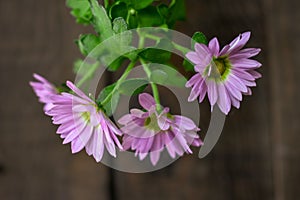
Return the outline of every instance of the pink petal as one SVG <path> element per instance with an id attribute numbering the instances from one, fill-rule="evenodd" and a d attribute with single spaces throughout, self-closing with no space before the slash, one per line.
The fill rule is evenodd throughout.
<path id="1" fill-rule="evenodd" d="M 227 93 L 225 86 L 223 84 L 219 84 L 221 85 L 218 85 L 219 98 L 218 99 L 218 105 L 222 112 L 227 115 L 229 113 L 231 106 L 230 98 Z"/>
<path id="2" fill-rule="evenodd" d="M 188 52 L 186 55 L 186 56 L 192 63 L 197 64 L 201 64 L 202 62 L 202 61 L 199 56 L 196 52 Z"/>
<path id="3" fill-rule="evenodd" d="M 229 52 L 233 52 L 232 53 L 236 52 L 244 47 L 249 40 L 251 35 L 251 32 L 246 32 L 241 34 L 236 38 L 229 44 L 230 46 Z"/>
<path id="4" fill-rule="evenodd" d="M 216 37 L 214 38 L 211 40 L 210 40 L 209 44 L 209 48 L 214 56 L 216 57 L 220 56 L 219 55 L 220 48 L 218 40 Z"/>
<path id="5" fill-rule="evenodd" d="M 167 118 L 164 116 L 159 117 L 157 120 L 158 120 L 157 123 L 158 121 L 158 126 L 159 126 L 161 130 L 168 130 L 170 128 L 170 124 L 167 122 Z"/>
<path id="6" fill-rule="evenodd" d="M 234 74 L 230 74 L 227 79 L 227 80 L 226 84 L 230 84 L 234 87 L 238 89 L 238 90 L 243 92 L 247 92 L 247 88 L 245 84 L 237 77 Z"/>
<path id="7" fill-rule="evenodd" d="M 176 124 L 179 128 L 182 128 L 186 130 L 192 130 L 196 128 L 197 128 L 196 124 L 190 119 L 184 116 L 176 115 L 174 115 L 174 120 Z"/>
<path id="8" fill-rule="evenodd" d="M 160 157 L 160 151 L 154 151 L 150 152 L 150 157 L 151 163 L 155 166 L 157 163 Z"/>
<path id="9" fill-rule="evenodd" d="M 243 49 L 236 53 L 231 55 L 230 58 L 231 59 L 239 59 L 250 58 L 259 54 L 261 50 L 262 49 L 256 48 L 245 48 L 247 49 Z"/>
<path id="10" fill-rule="evenodd" d="M 123 116 L 118 120 L 119 125 L 120 124 L 125 125 L 130 122 L 132 121 L 132 116 L 129 114 L 127 114 Z"/>
<path id="11" fill-rule="evenodd" d="M 196 84 L 201 77 L 202 79 L 201 74 L 198 73 L 194 75 L 194 77 L 193 75 L 189 81 L 188 80 L 185 86 L 186 87 L 188 88 Z"/>
<path id="12" fill-rule="evenodd" d="M 195 85 L 194 85 L 188 98 L 188 101 L 191 102 L 195 100 L 199 96 L 201 91 L 200 87 L 203 82 L 204 82 L 203 79 L 202 80 L 198 80 Z"/>
<path id="13" fill-rule="evenodd" d="M 237 60 L 232 59 L 231 62 L 232 65 L 237 68 L 248 69 L 255 69 L 261 67 L 261 63 L 258 62 L 258 61 L 250 59 L 235 59 Z"/>
<path id="14" fill-rule="evenodd" d="M 207 80 L 209 81 L 206 81 L 207 86 L 207 90 L 208 96 L 211 106 L 215 105 L 216 101 L 217 103 L 218 96 L 217 87 L 215 82 L 213 81 Z"/>
<path id="15" fill-rule="evenodd" d="M 94 102 L 87 96 L 78 88 L 70 81 L 67 81 L 66 84 L 70 89 L 74 91 L 77 95 L 86 100 L 90 102 Z"/>
<path id="16" fill-rule="evenodd" d="M 155 106 L 155 101 L 153 97 L 147 93 L 143 93 L 139 95 L 139 102 L 142 107 L 147 110 L 150 110 L 152 106 Z"/>

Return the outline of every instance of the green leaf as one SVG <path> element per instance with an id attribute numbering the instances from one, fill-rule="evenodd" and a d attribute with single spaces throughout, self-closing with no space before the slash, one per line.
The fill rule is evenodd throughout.
<path id="1" fill-rule="evenodd" d="M 108 70 L 113 72 L 118 70 L 122 65 L 123 63 L 126 59 L 126 58 L 122 56 L 120 57 L 114 61 L 108 66 Z"/>
<path id="2" fill-rule="evenodd" d="M 161 64 L 168 62 L 171 56 L 171 53 L 167 51 L 160 49 L 152 48 L 148 48 L 139 53 L 139 56 L 145 60 L 146 60 L 153 63 L 163 63 Z"/>
<path id="3" fill-rule="evenodd" d="M 205 35 L 201 32 L 198 32 L 194 33 L 194 34 L 192 38 L 193 39 L 192 42 L 192 48 L 194 48 L 195 42 L 207 45 L 208 43 L 208 41 Z"/>
<path id="4" fill-rule="evenodd" d="M 87 0 L 67 0 L 66 5 L 73 10 L 71 10 L 71 15 L 73 15 L 76 19 L 77 23 L 84 24 L 90 24 L 92 20 L 92 13 L 90 7 L 89 1 Z"/>
<path id="5" fill-rule="evenodd" d="M 149 67 L 151 71 L 151 78 L 150 80 L 156 83 L 164 85 L 176 86 L 177 87 L 184 87 L 184 86 L 186 82 L 186 78 L 177 71 L 174 67 L 165 65 L 155 64 L 150 64 Z"/>
<path id="6" fill-rule="evenodd" d="M 152 70 L 150 80 L 155 83 L 159 84 L 164 85 L 166 81 L 168 78 L 168 74 L 162 70 L 158 69 L 157 69 L 153 71 Z"/>
<path id="7" fill-rule="evenodd" d="M 102 107 L 105 111 L 108 116 L 111 116 L 114 112 L 115 111 L 119 101 L 120 95 L 118 91 L 116 91 L 111 97 L 111 98 L 105 105 L 101 105 Z M 100 93 L 97 99 L 97 103 L 100 104 L 114 89 L 116 85 L 116 83 L 114 83 L 104 88 Z"/>
<path id="8" fill-rule="evenodd" d="M 120 85 L 119 89 L 118 89 L 120 93 L 126 95 L 130 96 L 132 95 L 136 95 L 144 91 L 144 90 L 147 86 L 149 82 L 148 80 L 139 78 L 135 78 L 133 79 L 129 79 L 125 81 Z"/>
<path id="9" fill-rule="evenodd" d="M 116 2 L 115 2 L 112 6 L 109 11 L 109 16 L 110 14 L 111 19 L 115 19 L 116 18 L 121 17 L 125 19 L 127 19 L 128 9 L 127 10 L 127 5 L 125 3 L 118 1 Z"/>
<path id="10" fill-rule="evenodd" d="M 139 10 L 147 7 L 152 4 L 152 2 L 155 0 L 121 0 L 119 1 L 124 2 L 131 7 L 137 10 Z"/>
<path id="11" fill-rule="evenodd" d="M 126 21 L 121 17 L 117 17 L 119 18 L 115 18 L 113 22 L 113 29 L 115 33 L 120 33 L 125 31 L 129 29 L 128 28 Z"/>
<path id="12" fill-rule="evenodd" d="M 146 8 L 139 11 L 138 14 L 138 19 L 139 27 L 148 27 L 159 26 L 164 24 L 164 20 L 160 14 L 156 6 L 150 6 Z"/>
<path id="13" fill-rule="evenodd" d="M 88 34 L 84 35 L 80 35 L 80 37 L 76 42 L 82 54 L 86 56 L 87 55 L 99 44 L 101 43 L 100 38 L 95 35 L 91 34 Z"/>
<path id="14" fill-rule="evenodd" d="M 183 64 L 184 69 L 187 71 L 194 71 L 194 65 L 189 62 L 188 60 L 184 59 Z"/>
<path id="15" fill-rule="evenodd" d="M 170 3 L 169 10 L 168 25 L 171 27 L 173 27 L 176 21 L 179 20 L 185 20 L 186 18 L 186 9 L 185 0 L 172 0 L 171 5 Z"/>
<path id="16" fill-rule="evenodd" d="M 172 49 L 172 45 L 169 40 L 165 39 L 161 39 L 158 43 L 155 48 L 148 48 L 139 53 L 140 56 L 144 59 L 153 63 L 159 63 L 163 64 L 168 62 L 170 60 L 172 53 L 169 51 Z"/>
<path id="17" fill-rule="evenodd" d="M 90 2 L 92 12 L 93 16 L 93 24 L 95 29 L 100 35 L 102 39 L 102 41 L 112 36 L 113 34 L 112 25 L 110 20 L 108 16 L 104 7 L 100 5 L 99 5 L 97 0 L 89 0 Z"/>
<path id="18" fill-rule="evenodd" d="M 59 93 L 65 92 L 69 93 L 70 92 L 70 88 L 65 84 L 67 83 L 63 83 L 59 86 L 57 87 L 56 88 Z"/>
<path id="19" fill-rule="evenodd" d="M 98 96 L 97 101 L 97 102 L 101 102 L 102 101 L 112 92 L 116 85 L 116 83 L 109 85 L 102 89 L 102 90 Z"/>

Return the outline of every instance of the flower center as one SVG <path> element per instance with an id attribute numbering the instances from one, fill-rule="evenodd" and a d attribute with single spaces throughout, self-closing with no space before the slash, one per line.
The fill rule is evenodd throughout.
<path id="1" fill-rule="evenodd" d="M 157 118 L 155 114 L 153 114 L 147 118 L 144 123 L 144 126 L 149 129 L 156 131 L 160 131 L 160 129 L 157 122 Z"/>
<path id="2" fill-rule="evenodd" d="M 209 78 L 212 78 L 219 81 L 222 81 L 226 79 L 228 74 L 229 74 L 231 68 L 231 64 L 229 60 L 228 56 L 224 55 L 226 56 L 216 57 L 218 58 L 214 57 L 211 64 L 206 68 L 205 73 Z"/>
<path id="3" fill-rule="evenodd" d="M 90 120 L 90 113 L 88 112 L 83 112 L 81 115 L 82 118 L 87 122 L 91 121 Z"/>
<path id="4" fill-rule="evenodd" d="M 223 75 L 226 70 L 226 63 L 225 59 L 221 58 L 214 58 L 213 61 L 215 64 L 218 71 L 221 76 Z"/>

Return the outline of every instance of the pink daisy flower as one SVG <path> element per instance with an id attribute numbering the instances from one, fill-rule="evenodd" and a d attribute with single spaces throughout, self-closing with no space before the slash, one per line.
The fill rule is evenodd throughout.
<path id="1" fill-rule="evenodd" d="M 163 108 L 159 114 L 157 111 L 155 101 L 152 96 L 146 93 L 144 93 L 139 95 L 139 104 L 147 111 L 143 111 L 138 109 L 132 109 L 129 114 L 127 114 L 120 118 L 118 122 L 124 126 L 121 129 L 124 135 L 123 140 L 123 148 L 126 150 L 131 149 L 135 151 L 135 155 L 139 157 L 142 161 L 149 153 L 150 155 L 151 164 L 156 165 L 160 157 L 160 153 L 166 148 L 170 156 L 175 159 L 176 155 L 182 156 L 184 152 L 192 154 L 192 152 L 189 145 L 198 146 L 203 145 L 197 133 L 200 129 L 195 124 L 192 120 L 186 117 L 178 115 L 171 115 L 169 112 L 169 108 Z"/>
<path id="2" fill-rule="evenodd" d="M 190 52 L 186 54 L 186 57 L 195 64 L 194 68 L 197 73 L 186 83 L 186 87 L 192 87 L 192 89 L 188 101 L 193 101 L 198 98 L 201 104 L 207 93 L 212 109 L 215 104 L 217 104 L 223 113 L 228 114 L 232 105 L 238 109 L 240 106 L 240 102 L 242 99 L 242 94 L 247 95 L 252 95 L 250 87 L 256 86 L 255 80 L 261 77 L 261 74 L 254 70 L 262 66 L 259 62 L 250 58 L 257 55 L 261 50 L 258 48 L 250 48 L 242 49 L 248 41 L 250 37 L 250 32 L 246 32 L 241 34 L 228 45 L 226 45 L 220 52 L 220 47 L 217 38 L 214 38 L 210 41 L 208 46 L 197 43 L 195 45 L 195 52 Z"/>
<path id="3" fill-rule="evenodd" d="M 30 84 L 30 85 L 33 89 L 35 93 L 38 97 L 40 102 L 45 104 L 43 110 L 44 108 L 44 112 L 47 112 L 49 109 L 53 108 L 51 107 L 53 106 L 51 97 L 58 94 L 58 93 L 54 85 L 41 76 L 37 74 L 33 74 L 34 78 L 38 81 L 36 82 L 31 81 Z"/>
<path id="4" fill-rule="evenodd" d="M 53 107 L 46 113 L 51 116 L 54 124 L 60 125 L 57 132 L 64 139 L 63 144 L 71 143 L 71 147 L 72 153 L 76 153 L 85 148 L 88 155 L 93 156 L 98 163 L 103 157 L 105 147 L 112 156 L 116 157 L 116 146 L 122 149 L 122 147 L 116 135 L 122 135 L 119 129 L 114 124 L 98 107 L 94 101 L 87 96 L 71 82 L 67 80 L 67 86 L 76 94 L 62 93 L 60 95 L 52 96 Z"/>

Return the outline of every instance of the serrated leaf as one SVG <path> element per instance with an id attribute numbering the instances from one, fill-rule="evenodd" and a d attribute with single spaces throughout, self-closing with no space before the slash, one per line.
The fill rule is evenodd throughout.
<path id="1" fill-rule="evenodd" d="M 133 78 L 135 79 L 130 79 L 126 80 L 120 85 L 118 89 L 120 93 L 126 95 L 130 96 L 132 95 L 136 95 L 144 91 L 144 90 L 147 86 L 149 82 L 148 80 L 139 78 Z"/>
<path id="2" fill-rule="evenodd" d="M 77 23 L 86 24 L 90 24 L 92 20 L 92 13 L 90 7 L 89 1 L 87 0 L 67 0 L 66 5 L 73 10 L 71 10 L 71 15 L 73 15 L 76 19 Z"/>
<path id="3" fill-rule="evenodd" d="M 102 40 L 104 40 L 112 36 L 113 34 L 112 25 L 110 20 L 108 16 L 104 7 L 100 5 L 99 5 L 97 0 L 89 0 L 90 2 L 92 12 L 93 16 L 93 23 L 94 27 L 97 32 L 101 36 Z"/>
<path id="4" fill-rule="evenodd" d="M 185 59 L 183 62 L 183 66 L 186 71 L 194 71 L 194 65 L 192 65 L 189 61 Z"/>
<path id="5" fill-rule="evenodd" d="M 120 18 L 116 18 L 113 23 L 113 29 L 116 34 L 117 34 L 114 38 L 116 41 L 117 46 L 117 50 L 124 49 L 124 47 L 127 48 L 130 44 L 132 40 L 132 33 L 131 31 L 127 31 L 128 27 L 127 24 L 123 18 L 119 17 Z"/>
<path id="6" fill-rule="evenodd" d="M 100 38 L 95 35 L 91 34 L 88 34 L 84 35 L 80 35 L 80 37 L 76 42 L 82 54 L 86 56 L 87 55 L 99 44 L 101 43 Z"/>
<path id="7" fill-rule="evenodd" d="M 208 43 L 208 41 L 205 35 L 201 32 L 198 32 L 194 33 L 194 34 L 192 38 L 193 40 L 192 39 L 192 44 L 191 44 L 194 49 L 195 42 L 207 45 Z"/>
<path id="8" fill-rule="evenodd" d="M 126 31 L 128 28 L 126 21 L 121 17 L 117 17 L 119 18 L 115 18 L 113 22 L 113 29 L 115 33 L 120 33 Z"/>

